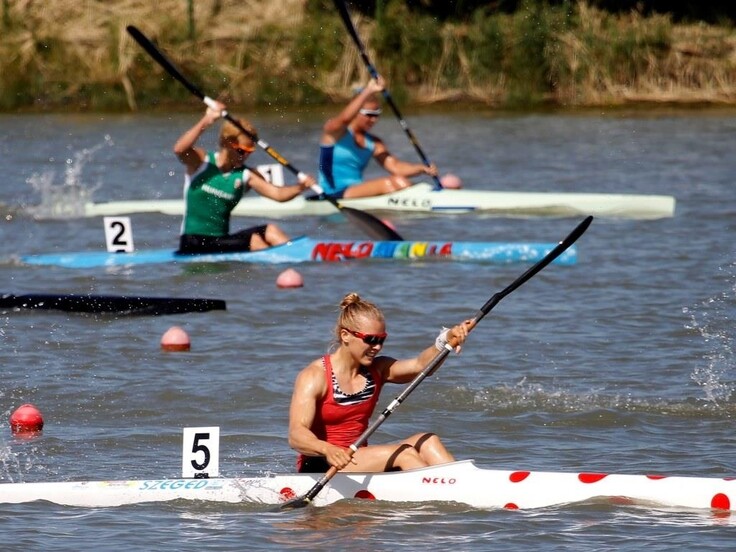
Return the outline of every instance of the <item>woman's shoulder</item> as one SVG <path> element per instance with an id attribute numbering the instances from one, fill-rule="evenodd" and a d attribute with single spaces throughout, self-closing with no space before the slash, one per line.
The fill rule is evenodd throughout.
<path id="1" fill-rule="evenodd" d="M 327 370 L 322 358 L 318 358 L 311 362 L 298 373 L 296 382 L 296 386 L 303 391 L 312 392 L 318 395 L 323 396 L 326 389 L 326 372 Z"/>
<path id="2" fill-rule="evenodd" d="M 324 379 L 327 371 L 327 367 L 323 356 L 312 361 L 305 367 L 299 372 L 299 377 L 306 379 Z"/>
<path id="3" fill-rule="evenodd" d="M 384 381 L 388 378 L 389 373 L 391 366 L 395 363 L 397 359 L 387 356 L 377 356 L 374 360 L 371 366 L 376 370 Z"/>
<path id="4" fill-rule="evenodd" d="M 369 133 L 365 133 L 366 143 L 368 145 L 372 145 L 375 151 L 380 145 L 381 151 L 387 149 L 382 139 L 378 136 L 374 134 Z"/>

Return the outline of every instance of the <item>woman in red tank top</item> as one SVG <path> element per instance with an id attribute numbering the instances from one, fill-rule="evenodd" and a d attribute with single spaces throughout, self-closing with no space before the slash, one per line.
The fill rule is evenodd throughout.
<path id="1" fill-rule="evenodd" d="M 289 445 L 298 452 L 297 467 L 299 472 L 325 472 L 332 466 L 344 471 L 376 472 L 417 468 L 454 461 L 453 457 L 446 449 L 437 435 L 430 433 L 416 434 L 398 443 L 363 446 L 353 453 L 350 447 L 362 434 L 368 426 L 384 383 L 409 383 L 436 356 L 438 348 L 445 342 L 459 351 L 467 336 L 472 321 L 468 320 L 443 332 L 436 342 L 414 358 L 401 360 L 379 355 L 387 335 L 384 317 L 379 308 L 351 292 L 343 298 L 336 327 L 334 352 L 312 362 L 297 375 L 290 408 Z"/>

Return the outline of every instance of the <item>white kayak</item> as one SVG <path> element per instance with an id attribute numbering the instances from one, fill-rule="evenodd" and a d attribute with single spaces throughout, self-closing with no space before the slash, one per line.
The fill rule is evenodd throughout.
<path id="1" fill-rule="evenodd" d="M 736 495 L 736 480 L 731 478 L 575 473 L 493 470 L 480 469 L 470 459 L 436 466 L 402 472 L 370 474 L 361 473 L 349 474 L 338 473 L 316 497 L 312 504 L 322 506 L 344 499 L 354 498 L 407 503 L 440 502 L 458 503 L 481 509 L 532 509 L 587 502 L 681 509 L 699 509 L 730 510 Z M 276 505 L 303 495 L 313 487 L 323 474 L 286 474 L 247 478 L 176 479 L 21 483 L 0 484 L 0 502 L 5 504 L 44 501 L 62 505 L 86 507 L 110 507 L 140 503 L 185 500 Z"/>
<path id="2" fill-rule="evenodd" d="M 654 219 L 673 217 L 675 210 L 675 198 L 671 196 L 655 195 L 587 193 L 503 192 L 463 189 L 450 189 L 434 190 L 430 184 L 420 183 L 404 190 L 385 195 L 366 198 L 340 200 L 340 205 L 366 211 L 410 212 L 417 214 L 447 214 L 478 213 L 501 216 L 546 216 L 555 217 L 589 215 L 607 218 Z M 266 218 L 280 218 L 292 216 L 323 216 L 339 212 L 330 202 L 301 196 L 287 202 L 281 203 L 259 196 L 245 196 L 233 211 L 232 215 Z M 85 216 L 112 216 L 146 212 L 155 212 L 170 215 L 183 215 L 183 203 L 181 199 L 165 200 L 140 200 L 85 204 Z"/>

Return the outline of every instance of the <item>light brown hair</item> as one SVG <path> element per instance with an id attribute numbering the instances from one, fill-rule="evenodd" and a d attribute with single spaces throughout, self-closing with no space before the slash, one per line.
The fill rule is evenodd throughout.
<path id="1" fill-rule="evenodd" d="M 219 143 L 221 147 L 226 146 L 228 142 L 237 141 L 239 142 L 241 136 L 246 138 L 253 142 L 254 146 L 258 139 L 257 129 L 247 120 L 241 118 L 235 120 L 250 133 L 251 137 L 241 131 L 237 126 L 229 121 L 224 121 L 220 130 L 219 139 Z"/>

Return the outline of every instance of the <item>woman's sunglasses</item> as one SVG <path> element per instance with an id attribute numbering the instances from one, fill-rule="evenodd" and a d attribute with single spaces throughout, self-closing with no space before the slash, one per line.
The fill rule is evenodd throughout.
<path id="1" fill-rule="evenodd" d="M 242 154 L 251 153 L 255 151 L 256 147 L 255 145 L 247 146 L 243 145 L 238 142 L 234 141 L 230 141 L 229 144 L 231 148 Z"/>
<path id="2" fill-rule="evenodd" d="M 367 334 L 360 332 L 351 330 L 343 327 L 343 329 L 352 335 L 362 340 L 366 344 L 371 346 L 382 345 L 385 341 L 388 335 L 387 333 L 373 334 Z"/>
<path id="3" fill-rule="evenodd" d="M 381 115 L 382 111 L 381 109 L 371 109 L 363 108 L 359 110 L 359 113 L 365 116 L 375 118 L 379 117 Z"/>

